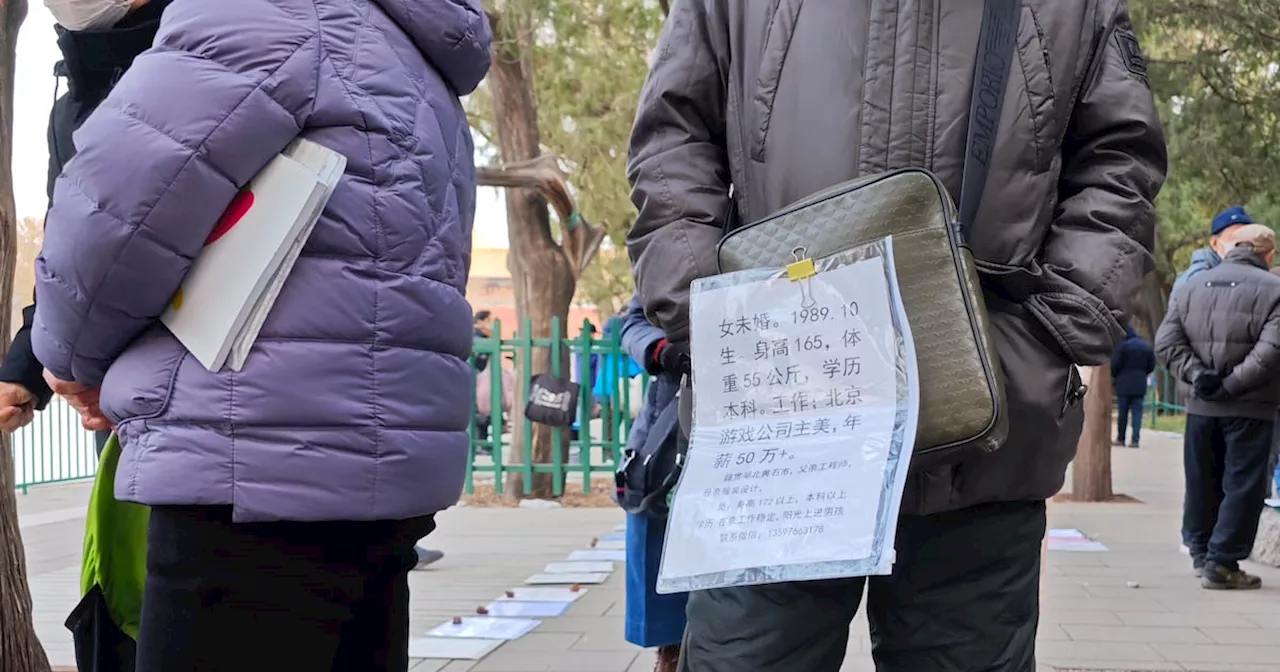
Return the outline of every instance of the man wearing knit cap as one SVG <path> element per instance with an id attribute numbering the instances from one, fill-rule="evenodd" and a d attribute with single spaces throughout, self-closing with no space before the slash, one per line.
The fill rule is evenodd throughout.
<path id="1" fill-rule="evenodd" d="M 1193 253 L 1188 268 L 1176 277 L 1170 296 L 1175 296 L 1186 280 L 1200 272 L 1209 270 L 1219 265 L 1228 248 L 1223 244 L 1226 236 L 1241 227 L 1255 223 L 1242 206 L 1233 206 L 1220 213 L 1212 220 L 1209 246 L 1197 250 Z"/>
<path id="2" fill-rule="evenodd" d="M 1258 589 L 1262 580 L 1243 571 L 1238 564 L 1249 556 L 1257 533 L 1260 513 L 1268 490 L 1268 472 L 1276 410 L 1280 402 L 1280 278 L 1267 271 L 1276 253 L 1276 236 L 1270 228 L 1250 223 L 1222 235 L 1226 254 L 1217 266 L 1197 274 L 1175 292 L 1170 309 L 1155 338 L 1157 355 L 1183 387 L 1188 412 L 1184 442 L 1185 493 L 1182 538 L 1193 559 L 1193 566 L 1205 589 Z"/>

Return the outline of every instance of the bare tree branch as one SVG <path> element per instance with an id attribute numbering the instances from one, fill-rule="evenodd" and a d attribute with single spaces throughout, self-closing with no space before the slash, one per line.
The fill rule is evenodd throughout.
<path id="1" fill-rule="evenodd" d="M 532 189 L 538 191 L 555 210 L 563 228 L 562 248 L 579 276 L 594 258 L 606 234 L 602 228 L 589 222 L 578 210 L 565 173 L 554 155 L 542 154 L 534 159 L 495 167 L 477 167 L 477 179 L 479 186 Z"/>

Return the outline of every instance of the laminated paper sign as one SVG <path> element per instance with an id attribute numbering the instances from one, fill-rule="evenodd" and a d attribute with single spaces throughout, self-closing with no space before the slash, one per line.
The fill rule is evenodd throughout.
<path id="1" fill-rule="evenodd" d="M 744 271 L 696 281 L 691 292 L 691 333 L 694 391 L 694 414 L 688 461 L 674 498 L 658 585 L 659 592 L 890 573 L 896 522 L 916 431 L 918 385 L 913 346 L 894 275 L 891 240 L 887 240 L 819 260 L 805 260 L 801 249 L 792 268 Z"/>

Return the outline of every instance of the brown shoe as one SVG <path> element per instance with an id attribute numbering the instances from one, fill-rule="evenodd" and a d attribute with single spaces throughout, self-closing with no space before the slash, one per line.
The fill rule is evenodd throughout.
<path id="1" fill-rule="evenodd" d="M 1229 566 L 1211 562 L 1206 562 L 1201 579 L 1203 588 L 1213 590 L 1255 590 L 1261 588 L 1261 578 L 1247 573 L 1235 566 Z"/>
<path id="2" fill-rule="evenodd" d="M 680 648 L 678 645 L 660 647 L 657 652 L 657 660 L 655 665 L 654 672 L 677 672 L 677 668 L 679 660 Z"/>

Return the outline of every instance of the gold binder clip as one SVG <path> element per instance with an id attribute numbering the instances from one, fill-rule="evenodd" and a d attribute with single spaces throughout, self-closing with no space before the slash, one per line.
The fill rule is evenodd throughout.
<path id="1" fill-rule="evenodd" d="M 805 256 L 806 252 L 805 247 L 797 247 L 792 250 L 794 261 L 786 266 L 786 270 L 789 280 L 794 282 L 811 278 L 817 274 L 815 263 L 812 259 Z"/>
<path id="2" fill-rule="evenodd" d="M 803 308 L 810 308 L 817 303 L 812 295 L 808 282 L 803 282 L 817 275 L 816 266 L 812 258 L 806 256 L 807 252 L 804 247 L 797 247 L 792 250 L 794 261 L 786 266 L 787 276 L 791 282 L 802 282 L 800 288 Z"/>

